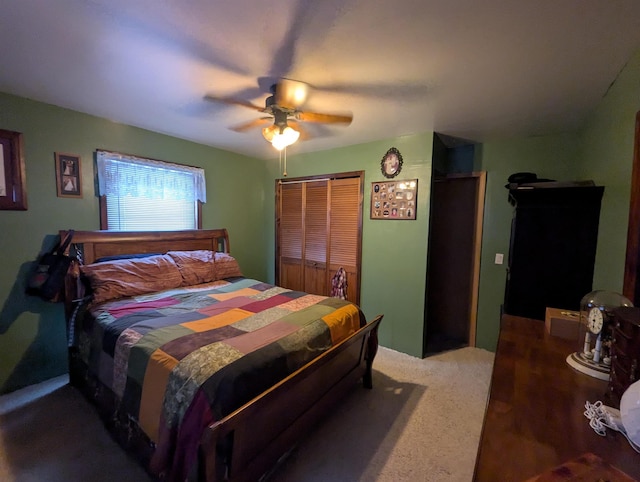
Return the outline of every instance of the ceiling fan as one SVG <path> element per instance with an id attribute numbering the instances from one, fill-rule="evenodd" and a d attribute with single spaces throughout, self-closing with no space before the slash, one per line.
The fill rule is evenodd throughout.
<path id="1" fill-rule="evenodd" d="M 354 117 L 350 114 L 333 114 L 304 111 L 300 109 L 306 101 L 311 89 L 310 85 L 304 82 L 285 78 L 281 78 L 271 86 L 271 95 L 266 98 L 264 108 L 244 100 L 228 97 L 221 97 L 209 94 L 205 96 L 205 100 L 232 105 L 239 105 L 268 115 L 229 128 L 237 132 L 245 132 L 253 128 L 264 126 L 262 130 L 263 137 L 277 149 L 280 150 L 294 143 L 300 138 L 304 140 L 311 137 L 307 130 L 300 124 L 304 122 L 330 124 L 349 125 Z"/>

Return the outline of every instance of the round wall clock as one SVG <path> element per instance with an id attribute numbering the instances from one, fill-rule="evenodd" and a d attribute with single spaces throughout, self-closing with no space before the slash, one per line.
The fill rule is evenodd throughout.
<path id="1" fill-rule="evenodd" d="M 393 178 L 399 174 L 402 168 L 403 161 L 402 156 L 398 150 L 394 147 L 391 147 L 385 154 L 382 159 L 381 164 L 381 171 L 383 175 L 387 178 Z"/>

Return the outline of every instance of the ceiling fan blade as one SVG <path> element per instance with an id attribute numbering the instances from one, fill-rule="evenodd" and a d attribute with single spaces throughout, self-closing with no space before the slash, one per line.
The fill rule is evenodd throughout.
<path id="1" fill-rule="evenodd" d="M 295 115 L 296 119 L 305 122 L 311 122 L 333 124 L 342 124 L 349 125 L 352 121 L 354 117 L 350 114 L 327 114 L 311 112 L 297 112 Z"/>
<path id="2" fill-rule="evenodd" d="M 313 84 L 312 87 L 315 91 L 330 93 L 347 94 L 365 97 L 394 99 L 398 97 L 405 100 L 420 99 L 432 94 L 432 87 L 425 84 L 409 83 L 404 82 L 402 83 L 387 84 L 371 83 L 347 83 L 325 84 Z"/>
<path id="3" fill-rule="evenodd" d="M 243 101 L 243 100 L 225 97 L 220 97 L 208 94 L 204 98 L 208 101 L 221 103 L 229 105 L 237 105 L 246 107 L 259 112 L 264 112 L 264 108 L 253 104 L 247 101 Z"/>
<path id="4" fill-rule="evenodd" d="M 309 92 L 310 87 L 307 83 L 290 79 L 282 78 L 277 83 L 275 87 L 275 102 L 280 107 L 288 109 L 296 109 L 305 103 Z"/>
<path id="5" fill-rule="evenodd" d="M 273 123 L 273 117 L 264 117 L 256 119 L 250 121 L 233 126 L 229 127 L 229 129 L 238 132 L 245 132 L 251 129 Z"/>

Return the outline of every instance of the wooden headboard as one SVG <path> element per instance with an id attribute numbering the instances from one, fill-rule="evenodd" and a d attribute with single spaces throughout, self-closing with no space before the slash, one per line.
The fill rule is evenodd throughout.
<path id="1" fill-rule="evenodd" d="M 158 231 L 75 231 L 71 242 L 77 249 L 82 258 L 82 264 L 90 264 L 103 257 L 120 255 L 150 253 L 165 253 L 171 250 L 176 251 L 209 250 L 217 252 L 230 252 L 229 237 L 226 229 L 211 229 L 207 230 Z M 65 312 L 68 321 L 74 308 L 74 301 L 82 296 L 83 290 L 79 281 L 79 272 L 71 267 L 65 281 Z M 68 230 L 59 231 L 62 240 L 66 235 Z"/>
<path id="2" fill-rule="evenodd" d="M 81 249 L 84 264 L 89 264 L 100 258 L 107 256 L 146 253 L 165 253 L 171 250 L 177 251 L 198 250 L 209 250 L 219 252 L 230 252 L 228 233 L 226 229 L 212 229 L 208 230 L 158 231 L 75 231 L 71 244 L 77 245 Z M 66 236 L 67 230 L 59 232 L 61 239 Z"/>

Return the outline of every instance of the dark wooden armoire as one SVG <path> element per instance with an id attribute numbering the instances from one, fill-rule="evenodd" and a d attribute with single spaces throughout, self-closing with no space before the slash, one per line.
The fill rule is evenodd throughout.
<path id="1" fill-rule="evenodd" d="M 601 201 L 605 187 L 580 184 L 573 186 L 562 185 L 558 187 L 556 183 L 542 183 L 520 187 L 509 188 L 509 202 L 515 206 L 512 222 L 504 306 L 504 312 L 513 315 L 544 320 L 546 307 L 574 310 L 579 310 L 579 303 L 583 296 L 592 291 L 592 287 Z"/>

